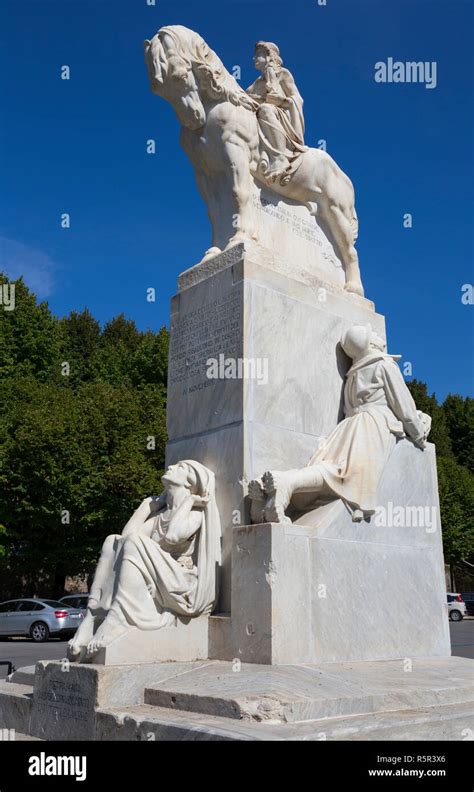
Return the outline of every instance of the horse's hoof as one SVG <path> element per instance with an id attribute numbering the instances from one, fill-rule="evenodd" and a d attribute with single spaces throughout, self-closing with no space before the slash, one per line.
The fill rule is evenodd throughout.
<path id="1" fill-rule="evenodd" d="M 362 284 L 358 282 L 353 282 L 349 281 L 345 286 L 345 290 L 351 293 L 357 294 L 358 295 L 364 297 L 364 290 Z"/>
<path id="2" fill-rule="evenodd" d="M 226 251 L 230 249 L 238 244 L 242 244 L 247 243 L 252 241 L 252 238 L 247 234 L 242 233 L 238 233 L 231 238 L 228 243 L 224 250 Z"/>
<path id="3" fill-rule="evenodd" d="M 214 246 L 207 250 L 202 259 L 199 263 L 202 264 L 206 262 L 217 255 L 221 253 L 223 251 L 219 248 Z"/>

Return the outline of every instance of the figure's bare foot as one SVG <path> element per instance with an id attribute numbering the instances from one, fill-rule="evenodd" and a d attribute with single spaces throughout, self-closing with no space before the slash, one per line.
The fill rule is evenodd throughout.
<path id="1" fill-rule="evenodd" d="M 233 247 L 237 244 L 251 241 L 254 235 L 250 230 L 247 232 L 241 229 L 234 234 L 229 240 L 228 244 L 226 245 L 225 250 L 226 251 Z"/>
<path id="2" fill-rule="evenodd" d="M 127 632 L 129 628 L 126 622 L 121 620 L 116 613 L 111 610 L 88 644 L 87 649 L 87 654 L 89 658 L 95 655 L 99 650 L 108 646 L 116 639 Z"/>
<path id="3" fill-rule="evenodd" d="M 95 618 L 89 610 L 87 610 L 86 615 L 80 626 L 73 637 L 68 643 L 68 655 L 70 659 L 77 657 L 81 654 L 82 650 L 85 650 L 94 633 Z"/>
<path id="4" fill-rule="evenodd" d="M 287 176 L 287 172 L 289 168 L 290 164 L 287 158 L 282 156 L 274 158 L 271 164 L 265 160 L 261 159 L 260 170 L 264 175 L 266 180 L 271 183 L 284 180 Z"/>
<path id="5" fill-rule="evenodd" d="M 285 515 L 285 510 L 289 503 L 291 494 L 285 482 L 285 474 L 269 471 L 263 475 L 262 480 L 265 493 L 267 499 L 264 508 L 264 515 L 267 522 L 287 523 L 292 521 Z"/>
<path id="6" fill-rule="evenodd" d="M 248 493 L 251 500 L 251 506 L 250 513 L 252 524 L 260 524 L 265 522 L 264 509 L 266 498 L 261 480 L 252 480 L 248 486 Z"/>

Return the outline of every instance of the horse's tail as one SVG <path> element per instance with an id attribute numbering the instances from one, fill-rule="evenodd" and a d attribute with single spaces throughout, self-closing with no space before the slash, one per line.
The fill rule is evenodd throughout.
<path id="1" fill-rule="evenodd" d="M 353 235 L 353 240 L 355 243 L 358 238 L 359 228 L 359 223 L 357 213 L 355 207 L 353 209 L 353 213 L 351 219 L 351 227 Z"/>

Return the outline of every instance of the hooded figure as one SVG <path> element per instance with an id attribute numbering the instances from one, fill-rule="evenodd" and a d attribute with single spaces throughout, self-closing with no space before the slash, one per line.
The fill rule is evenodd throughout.
<path id="1" fill-rule="evenodd" d="M 169 467 L 162 479 L 166 491 L 158 498 L 148 498 L 141 504 L 125 527 L 121 536 L 111 535 L 105 541 L 90 594 L 86 617 L 69 646 L 70 657 L 78 656 L 85 649 L 90 657 L 132 627 L 144 630 L 155 630 L 172 624 L 177 616 L 194 617 L 212 612 L 217 598 L 218 571 L 221 563 L 221 526 L 215 498 L 215 478 L 213 472 L 196 461 L 186 460 Z"/>
<path id="2" fill-rule="evenodd" d="M 249 490 L 257 518 L 259 510 L 264 510 L 264 519 L 268 521 L 288 521 L 284 511 L 291 504 L 297 512 L 305 512 L 335 498 L 341 498 L 357 521 L 375 513 L 377 505 L 377 490 L 383 472 L 397 439 L 407 437 L 422 449 L 426 444 L 426 439 L 431 427 L 431 418 L 418 411 L 395 360 L 396 356 L 386 354 L 383 340 L 371 331 L 370 327 L 354 326 L 342 338 L 341 345 L 353 362 L 347 374 L 344 392 L 345 419 L 339 423 L 311 459 L 306 468 L 281 472 L 268 472 L 262 478 L 262 482 L 252 482 Z"/>

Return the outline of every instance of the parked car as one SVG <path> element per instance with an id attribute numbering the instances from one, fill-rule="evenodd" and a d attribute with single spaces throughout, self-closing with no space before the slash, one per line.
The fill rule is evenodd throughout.
<path id="1" fill-rule="evenodd" d="M 460 594 L 456 593 L 449 593 L 448 591 L 447 596 L 448 608 L 448 612 L 449 618 L 453 621 L 461 621 L 466 614 L 466 606 Z"/>
<path id="2" fill-rule="evenodd" d="M 63 603 L 47 599 L 18 599 L 0 603 L 0 636 L 30 636 L 34 642 L 42 642 L 47 641 L 49 637 L 72 637 L 84 616 L 84 612 L 78 609 L 66 607 Z"/>
<path id="3" fill-rule="evenodd" d="M 76 594 L 74 595 L 67 595 L 61 598 L 60 598 L 59 602 L 64 604 L 71 608 L 82 610 L 86 610 L 89 598 L 89 594 Z"/>
<path id="4" fill-rule="evenodd" d="M 474 616 L 474 592 L 466 592 L 461 594 L 462 599 L 466 606 L 467 611 L 467 615 Z"/>

